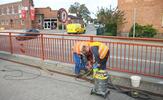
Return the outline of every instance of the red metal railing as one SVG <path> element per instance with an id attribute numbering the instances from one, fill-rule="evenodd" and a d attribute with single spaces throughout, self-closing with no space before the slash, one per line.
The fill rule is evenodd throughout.
<path id="1" fill-rule="evenodd" d="M 109 70 L 111 70 L 125 72 L 137 74 L 140 74 L 148 76 L 152 76 L 160 78 L 163 78 L 163 40 L 153 39 L 146 39 L 140 38 L 136 39 L 130 38 L 115 37 L 99 36 L 76 35 L 72 35 L 50 34 L 42 34 L 36 38 L 28 40 L 23 41 L 19 41 L 15 39 L 17 33 L 13 33 L 9 32 L 11 33 L 6 33 L 0 34 L 0 51 L 4 51 L 9 52 L 12 54 L 17 54 L 31 56 L 40 58 L 44 60 L 52 60 L 64 62 L 69 63 L 73 63 L 72 54 L 72 48 L 75 43 L 79 41 L 97 41 L 105 43 L 110 49 L 110 57 L 109 57 L 107 65 Z"/>

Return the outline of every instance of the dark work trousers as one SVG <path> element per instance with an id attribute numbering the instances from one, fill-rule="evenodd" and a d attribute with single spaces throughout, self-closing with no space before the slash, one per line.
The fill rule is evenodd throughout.
<path id="1" fill-rule="evenodd" d="M 100 60 L 100 66 L 101 64 L 100 68 L 103 70 L 106 70 L 106 66 L 107 62 L 110 52 L 109 49 L 106 55 L 103 59 Z"/>
<path id="2" fill-rule="evenodd" d="M 109 49 L 106 55 L 103 59 L 100 59 L 98 49 L 99 51 L 99 47 L 98 46 L 94 46 L 92 47 L 91 48 L 91 52 L 92 52 L 95 59 L 95 62 L 98 64 L 100 64 L 99 68 L 103 70 L 107 69 L 106 68 L 106 64 L 110 53 Z"/>

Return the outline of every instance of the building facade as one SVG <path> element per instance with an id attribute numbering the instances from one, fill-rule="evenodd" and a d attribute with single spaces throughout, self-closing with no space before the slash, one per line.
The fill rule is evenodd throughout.
<path id="1" fill-rule="evenodd" d="M 0 7 L 0 30 L 1 28 L 6 29 L 27 29 L 31 28 L 42 29 L 59 29 L 60 26 L 62 26 L 58 19 L 58 10 L 53 10 L 49 7 L 41 8 L 35 8 L 35 15 L 34 20 L 32 20 L 30 14 L 31 16 L 31 8 L 34 8 L 33 0 L 22 0 L 22 1 L 11 3 L 5 4 L 1 4 Z M 68 20 L 64 25 L 71 23 L 83 23 L 83 19 L 73 16 L 69 15 L 68 18 Z M 23 17 L 22 10 L 25 10 L 25 18 Z"/>
<path id="2" fill-rule="evenodd" d="M 118 8 L 122 11 L 124 11 L 126 20 L 125 22 L 126 22 L 120 29 L 119 31 L 122 33 L 129 33 L 130 30 L 134 22 L 134 18 L 135 20 L 135 22 L 142 25 L 146 25 L 148 24 L 153 25 L 153 27 L 157 29 L 160 32 L 158 33 L 163 33 L 163 0 L 118 0 Z"/>
<path id="3" fill-rule="evenodd" d="M 40 29 L 57 29 L 60 23 L 59 22 L 57 16 L 58 10 L 53 10 L 49 7 L 45 8 L 35 8 L 35 17 L 36 15 L 34 23 L 34 27 Z"/>
<path id="4" fill-rule="evenodd" d="M 50 8 L 49 7 L 45 8 L 35 8 L 35 19 L 33 20 L 31 20 L 30 15 L 30 7 L 34 7 L 33 0 L 22 0 L 22 1 L 11 3 L 5 4 L 1 4 L 0 7 L 0 28 L 9 29 L 27 29 L 31 28 L 46 29 L 56 29 L 60 23 L 58 22 L 57 13 L 58 12 L 57 10 L 53 10 Z M 26 17 L 24 20 L 22 17 L 22 9 L 23 9 L 26 8 Z"/>
<path id="5" fill-rule="evenodd" d="M 8 29 L 17 28 L 21 28 L 20 24 L 21 26 L 23 23 L 21 19 L 21 14 L 22 2 L 14 2 L 16 3 L 12 3 L 0 5 L 0 27 L 3 27 Z"/>

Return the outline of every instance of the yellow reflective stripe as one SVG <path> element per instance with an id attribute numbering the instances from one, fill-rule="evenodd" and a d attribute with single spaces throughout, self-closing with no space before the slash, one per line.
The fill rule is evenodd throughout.
<path id="1" fill-rule="evenodd" d="M 99 54 L 100 54 L 104 51 L 105 45 L 103 44 L 102 43 L 99 47 Z"/>
<path id="2" fill-rule="evenodd" d="M 103 48 L 103 46 L 101 44 L 99 47 L 99 52 L 100 54 Z"/>
<path id="3" fill-rule="evenodd" d="M 103 51 L 100 55 L 100 59 L 103 59 L 106 55 L 109 49 L 108 47 L 105 47 Z"/>

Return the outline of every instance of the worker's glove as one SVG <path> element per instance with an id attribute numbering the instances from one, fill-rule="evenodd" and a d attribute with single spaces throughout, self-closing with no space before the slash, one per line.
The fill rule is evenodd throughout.
<path id="1" fill-rule="evenodd" d="M 100 64 L 96 63 L 94 64 L 93 65 L 93 69 L 99 68 L 100 66 Z"/>

